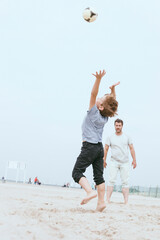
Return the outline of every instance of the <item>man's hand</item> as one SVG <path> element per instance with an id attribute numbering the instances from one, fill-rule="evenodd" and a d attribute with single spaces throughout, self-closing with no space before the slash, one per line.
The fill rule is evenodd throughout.
<path id="1" fill-rule="evenodd" d="M 129 146 L 131 154 L 133 160 L 132 163 L 133 169 L 135 169 L 137 165 L 136 160 L 135 151 L 133 145 L 134 144 L 129 144 Z"/>
<path id="2" fill-rule="evenodd" d="M 133 169 L 135 169 L 137 165 L 136 161 L 133 160 L 132 163 Z"/>
<path id="3" fill-rule="evenodd" d="M 97 74 L 91 74 L 96 77 L 96 79 L 100 80 L 106 73 L 104 69 L 101 73 L 101 69 L 98 74 L 98 72 L 95 73 Z"/>
<path id="4" fill-rule="evenodd" d="M 106 168 L 107 164 L 105 159 L 103 157 L 104 164 L 103 162 L 104 168 Z"/>

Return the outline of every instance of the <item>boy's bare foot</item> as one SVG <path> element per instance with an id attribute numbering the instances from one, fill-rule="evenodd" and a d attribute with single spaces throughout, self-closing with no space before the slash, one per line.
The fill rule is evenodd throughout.
<path id="1" fill-rule="evenodd" d="M 106 204 L 104 203 L 100 203 L 102 204 L 97 204 L 97 206 L 96 211 L 101 212 L 106 208 Z"/>
<path id="2" fill-rule="evenodd" d="M 94 191 L 90 192 L 92 193 L 88 193 L 86 197 L 82 200 L 81 205 L 88 203 L 90 200 L 96 197 L 97 197 L 97 193 Z"/>

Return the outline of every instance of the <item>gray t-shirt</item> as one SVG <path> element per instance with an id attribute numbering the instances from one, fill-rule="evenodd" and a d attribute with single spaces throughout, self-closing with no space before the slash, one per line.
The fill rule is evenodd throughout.
<path id="1" fill-rule="evenodd" d="M 106 139 L 106 143 L 105 144 L 111 147 L 111 159 L 115 160 L 122 163 L 127 162 L 129 161 L 128 148 L 129 144 L 131 144 L 133 143 L 130 137 L 123 133 L 121 134 L 123 135 L 116 136 L 118 135 L 114 134 Z"/>
<path id="2" fill-rule="evenodd" d="M 98 109 L 96 105 L 94 105 L 91 109 L 87 111 L 87 115 L 86 116 L 84 119 L 82 126 L 82 141 L 86 141 L 91 143 L 95 143 L 102 142 L 102 137 L 103 129 L 105 124 L 108 120 L 108 117 L 103 117 Z"/>

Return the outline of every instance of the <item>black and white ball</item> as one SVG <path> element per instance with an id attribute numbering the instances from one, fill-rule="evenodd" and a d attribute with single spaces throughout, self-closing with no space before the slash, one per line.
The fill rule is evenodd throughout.
<path id="1" fill-rule="evenodd" d="M 92 22 L 96 20 L 98 15 L 93 9 L 88 7 L 89 8 L 85 8 L 83 12 L 83 18 L 88 22 Z"/>

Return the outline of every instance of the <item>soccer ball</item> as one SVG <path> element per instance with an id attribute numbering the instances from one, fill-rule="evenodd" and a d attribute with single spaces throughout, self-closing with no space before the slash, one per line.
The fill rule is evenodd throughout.
<path id="1" fill-rule="evenodd" d="M 83 12 L 83 17 L 87 22 L 91 22 L 95 21 L 98 15 L 94 10 L 88 7 L 89 8 L 85 8 Z"/>

